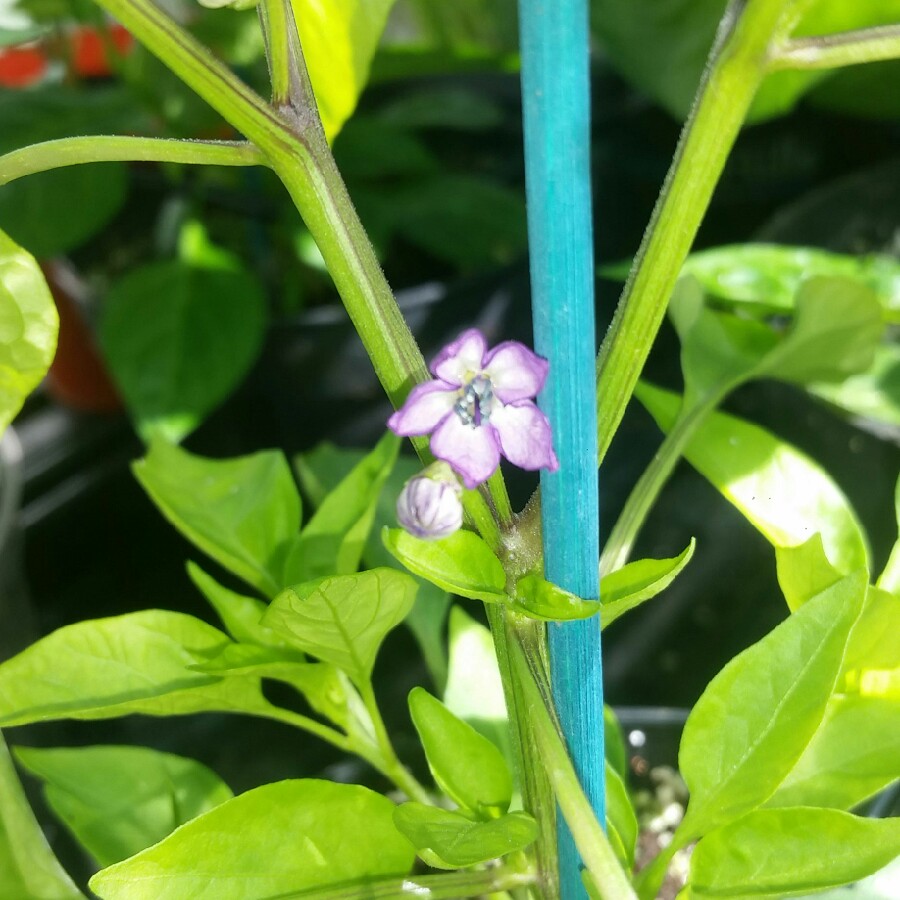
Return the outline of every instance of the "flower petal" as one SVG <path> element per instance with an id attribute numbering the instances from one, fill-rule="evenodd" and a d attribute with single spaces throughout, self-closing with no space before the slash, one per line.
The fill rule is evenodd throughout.
<path id="1" fill-rule="evenodd" d="M 517 341 L 507 341 L 498 345 L 485 357 L 484 370 L 490 379 L 496 396 L 504 403 L 534 398 L 544 385 L 549 367 L 548 361 Z"/>
<path id="2" fill-rule="evenodd" d="M 446 346 L 432 361 L 431 370 L 435 376 L 455 386 L 461 386 L 473 374 L 481 371 L 486 349 L 486 340 L 479 330 L 473 328 L 465 331 L 457 339 Z"/>
<path id="3" fill-rule="evenodd" d="M 503 455 L 515 465 L 527 470 L 546 468 L 553 473 L 559 466 L 552 444 L 552 429 L 546 416 L 530 401 L 519 401 L 515 403 L 496 408 L 491 414 L 490 423 L 497 432 Z"/>
<path id="4" fill-rule="evenodd" d="M 445 418 L 433 433 L 430 444 L 431 450 L 435 457 L 449 463 L 462 478 L 466 487 L 472 489 L 489 478 L 498 469 L 500 458 L 500 447 L 493 429 L 488 425 L 477 426 L 465 424 L 455 413 Z"/>
<path id="5" fill-rule="evenodd" d="M 438 379 L 420 384 L 413 388 L 403 406 L 390 417 L 387 424 L 394 433 L 402 436 L 423 435 L 433 431 L 445 416 L 452 410 L 457 398 L 457 390 L 451 385 Z"/>

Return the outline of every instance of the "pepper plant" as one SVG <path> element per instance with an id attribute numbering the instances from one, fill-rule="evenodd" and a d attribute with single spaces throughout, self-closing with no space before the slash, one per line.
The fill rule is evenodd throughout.
<path id="1" fill-rule="evenodd" d="M 581 857 L 584 893 L 605 898 L 655 897 L 673 857 L 691 850 L 684 898 L 804 896 L 864 878 L 900 855 L 900 822 L 852 813 L 900 775 L 900 542 L 879 573 L 858 517 L 830 476 L 807 456 L 756 425 L 718 410 L 728 393 L 753 378 L 779 379 L 853 410 L 866 383 L 871 397 L 887 390 L 878 375 L 896 349 L 884 339 L 900 308 L 900 267 L 888 258 L 861 260 L 788 248 L 737 247 L 689 257 L 692 242 L 735 138 L 769 72 L 818 71 L 900 55 L 900 23 L 802 37 L 817 0 L 736 0 L 729 4 L 671 170 L 597 361 L 598 462 L 602 462 L 633 394 L 667 435 L 608 536 L 600 560 L 601 600 L 579 597 L 544 578 L 538 497 L 514 513 L 498 469 L 500 457 L 531 470 L 558 466 L 550 420 L 531 402 L 560 363 L 510 341 L 489 351 L 480 332 L 466 331 L 427 368 L 392 296 L 331 155 L 326 126 L 347 109 L 313 88 L 304 59 L 317 51 L 309 22 L 318 4 L 264 0 L 258 5 L 271 78 L 271 99 L 261 98 L 150 0 L 97 0 L 172 71 L 246 137 L 236 143 L 115 136 L 76 137 L 25 147 L 0 158 L 0 184 L 55 167 L 116 160 L 267 166 L 278 175 L 314 237 L 379 379 L 396 409 L 389 432 L 369 454 L 324 448 L 298 459 L 299 480 L 314 509 L 306 518 L 290 465 L 278 451 L 216 461 L 196 456 L 158 435 L 133 471 L 155 505 L 206 559 L 188 562 L 188 575 L 222 622 L 220 628 L 181 612 L 158 609 L 64 626 L 0 665 L 0 726 L 9 727 L 63 718 L 92 720 L 135 714 L 166 717 L 213 711 L 274 719 L 363 759 L 389 788 L 386 796 L 364 786 L 301 778 L 263 785 L 235 797 L 214 772 L 191 760 L 139 747 L 17 748 L 18 762 L 44 782 L 48 803 L 99 865 L 89 890 L 111 900 L 196 897 L 237 900 L 500 896 L 542 898 L 575 895 L 560 883 L 556 831 L 563 820 Z M 637 824 L 614 727 L 610 727 L 604 822 L 593 815 L 560 732 L 547 672 L 546 623 L 580 619 L 605 627 L 663 590 L 702 548 L 688 547 L 668 560 L 630 560 L 635 538 L 675 464 L 683 456 L 771 542 L 789 616 L 715 676 L 687 719 L 678 761 L 691 798 L 672 843 L 635 872 Z M 8 423 L 46 370 L 55 341 L 54 307 L 34 258 L 3 235 L 0 239 L 0 299 L 4 313 L 2 424 Z M 10 898 L 84 897 L 44 843 L 4 748 L 0 761 L 0 888 Z M 401 622 L 412 628 L 430 669 L 434 692 L 416 687 L 408 709 L 427 761 L 427 781 L 401 760 L 383 719 L 372 676 L 381 643 Z M 637 379 L 667 309 L 681 342 L 683 393 L 676 394 Z M 304 712 L 268 699 L 262 681 L 278 681 L 304 698 Z M 356 6 L 334 4 L 321 27 L 350 29 Z M 401 456 L 399 435 L 408 435 L 427 470 Z M 463 606 L 484 603 L 489 632 Z M 449 613 L 449 652 L 442 636 L 450 595 L 462 598 Z"/>

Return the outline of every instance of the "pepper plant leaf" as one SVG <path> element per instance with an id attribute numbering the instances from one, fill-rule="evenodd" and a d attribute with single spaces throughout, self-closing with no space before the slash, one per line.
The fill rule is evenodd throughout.
<path id="1" fill-rule="evenodd" d="M 130 746 L 90 746 L 46 749 L 19 747 L 14 750 L 15 757 L 24 768 L 43 782 L 45 797 L 50 808 L 101 866 L 107 866 L 126 858 L 160 841 L 182 824 L 230 799 L 233 795 L 227 785 L 207 767 L 193 760 L 144 747 Z"/>
<path id="2" fill-rule="evenodd" d="M 149 263 L 131 270 L 111 286 L 102 308 L 99 337 L 106 361 L 128 407 L 138 433 L 148 442 L 156 434 L 177 443 L 190 433 L 220 404 L 243 379 L 260 352 L 266 324 L 266 303 L 261 283 L 236 258 L 220 250 L 215 253 L 193 254 L 179 260 Z"/>
<path id="3" fill-rule="evenodd" d="M 585 600 L 533 573 L 518 579 L 515 588 L 515 597 L 511 605 L 514 610 L 532 618 L 548 621 L 559 621 L 589 618 L 601 612 L 601 604 L 596 600 Z"/>
<path id="4" fill-rule="evenodd" d="M 410 571 L 428 580 L 449 592 L 472 599 L 479 599 L 486 602 L 506 602 L 506 575 L 501 563 L 482 538 L 470 531 L 460 530 L 446 538 L 428 541 L 417 538 L 403 530 L 385 528 L 382 533 L 385 547 Z"/>
<path id="5" fill-rule="evenodd" d="M 682 271 L 694 277 L 708 294 L 717 299 L 739 306 L 754 315 L 793 314 L 798 290 L 804 281 L 815 276 L 833 276 L 854 280 L 874 291 L 889 321 L 900 320 L 900 262 L 891 256 L 875 254 L 859 256 L 837 253 L 810 247 L 747 243 L 721 246 L 693 253 L 687 258 Z"/>
<path id="6" fill-rule="evenodd" d="M 701 900 L 708 898 L 779 898 L 805 896 L 830 887 L 847 884 L 872 874 L 900 855 L 900 818 L 869 819 L 834 810 L 799 808 L 756 810 L 739 820 L 704 837 L 693 851 L 686 897 Z"/>
<path id="7" fill-rule="evenodd" d="M 157 610 L 151 610 L 110 618 L 86 621 L 60 628 L 0 665 L 0 725 L 16 725 L 63 718 L 82 719 L 105 719 L 136 713 L 151 715 L 174 715 L 216 710 L 264 712 L 270 708 L 260 692 L 258 679 L 237 678 L 227 679 L 196 671 L 192 667 L 222 650 L 230 641 L 222 632 L 186 614 Z"/>
<path id="8" fill-rule="evenodd" d="M 602 576 L 600 585 L 601 607 L 600 611 L 602 627 L 605 628 L 625 613 L 654 597 L 670 585 L 691 560 L 696 546 L 696 541 L 692 538 L 688 547 L 677 556 L 669 559 L 642 559 L 627 564 L 617 571 Z"/>
<path id="9" fill-rule="evenodd" d="M 838 680 L 850 632 L 860 613 L 866 593 L 866 572 L 860 569 L 811 599 L 764 638 L 737 656 L 713 679 L 690 714 L 683 733 L 678 764 L 691 793 L 689 808 L 675 838 L 683 843 L 735 820 L 766 801 L 795 764 L 821 724 L 829 698 Z"/>
<path id="10" fill-rule="evenodd" d="M 828 561 L 820 534 L 816 533 L 805 542 L 793 547 L 776 547 L 776 560 L 777 576 L 789 608 L 793 612 L 809 599 L 840 580 L 841 574 Z"/>
<path id="11" fill-rule="evenodd" d="M 388 431 L 372 451 L 364 456 L 340 482 L 325 495 L 314 514 L 297 539 L 286 562 L 284 582 L 290 584 L 309 580 L 329 574 L 351 574 L 358 569 L 366 543 L 373 526 L 378 500 L 385 482 L 395 463 L 401 440 Z"/>
<path id="12" fill-rule="evenodd" d="M 255 598 L 239 594 L 221 585 L 193 562 L 188 562 L 187 567 L 188 575 L 216 612 L 230 635 L 237 641 L 267 647 L 283 647 L 287 645 L 285 640 L 259 623 L 267 608 L 266 604 Z"/>
<path id="13" fill-rule="evenodd" d="M 605 771 L 607 813 L 606 817 L 608 834 L 622 866 L 629 871 L 633 868 L 639 827 L 634 808 L 622 777 L 607 761 Z"/>
<path id="14" fill-rule="evenodd" d="M 331 142 L 355 109 L 359 97 L 368 80 L 370 66 L 394 0 L 291 0 L 306 63 L 326 135 Z"/>
<path id="15" fill-rule="evenodd" d="M 412 631 L 422 650 L 427 665 L 436 685 L 443 687 L 447 677 L 447 655 L 444 636 L 444 626 L 450 603 L 450 594 L 425 579 L 417 579 L 419 587 L 415 603 L 404 623 Z M 321 505 L 329 491 L 333 490 L 366 455 L 363 451 L 340 448 L 325 441 L 311 451 L 296 457 L 296 467 L 301 487 L 315 506 Z M 406 481 L 421 471 L 421 463 L 415 458 L 399 456 L 384 483 L 375 505 L 374 522 L 361 557 L 366 568 L 390 566 L 402 569 L 402 565 L 385 547 L 382 541 L 382 529 L 396 524 L 396 501 Z"/>
<path id="16" fill-rule="evenodd" d="M 845 496 L 826 472 L 807 456 L 760 427 L 724 413 L 712 413 L 699 427 L 685 449 L 685 458 L 705 477 L 776 547 L 792 547 L 803 543 L 816 533 L 820 533 L 829 562 L 843 574 L 867 564 L 868 548 L 862 526 Z M 642 382 L 634 393 L 664 431 L 668 431 L 676 421 L 681 403 L 678 395 Z"/>
<path id="17" fill-rule="evenodd" d="M 300 527 L 301 503 L 289 466 L 281 453 L 270 451 L 224 460 L 213 460 L 194 455 L 162 440 L 154 440 L 146 456 L 133 465 L 134 474 L 165 517 L 196 546 L 223 566 L 268 596 L 273 596 L 283 587 L 282 576 L 285 556 Z"/>
<path id="18" fill-rule="evenodd" d="M 4 739 L 0 735 L 0 895 L 19 900 L 83 900 L 84 896 L 66 873 L 54 855 L 34 816 L 18 778 Z"/>
<path id="19" fill-rule="evenodd" d="M 395 827 L 410 841 L 424 861 L 433 867 L 449 869 L 473 866 L 526 848 L 534 842 L 538 834 L 537 822 L 525 812 L 515 812 L 485 821 L 473 821 L 460 813 L 410 801 L 396 808 L 393 815 Z"/>
<path id="20" fill-rule="evenodd" d="M 365 893 L 365 881 L 382 876 L 407 874 L 416 856 L 410 843 L 397 830 L 391 817 L 395 806 L 389 799 L 360 786 L 305 779 L 276 782 L 249 791 L 188 822 L 161 842 L 94 875 L 89 886 L 103 900 L 183 900 L 188 897 L 228 900 L 292 895 L 337 884 Z"/>
<path id="21" fill-rule="evenodd" d="M 502 753 L 493 743 L 455 715 L 442 703 L 422 688 L 414 688 L 409 696 L 409 707 L 413 723 L 420 737 L 430 769 L 439 787 L 455 802 L 481 818 L 488 819 L 507 811 L 512 797 L 513 786 L 511 773 Z"/>
<path id="22" fill-rule="evenodd" d="M 58 330 L 58 315 L 51 293 L 35 259 L 0 230 L 0 434 L 4 431 L 19 411 L 25 400 L 46 374 L 55 354 Z"/>
<path id="23" fill-rule="evenodd" d="M 491 633 L 486 627 L 471 617 L 458 605 L 452 607 L 449 616 L 449 660 L 447 684 L 444 694 L 444 703 L 451 712 L 501 748 L 507 760 L 512 758 L 504 692 Z"/>
<path id="24" fill-rule="evenodd" d="M 341 669 L 359 686 L 368 682 L 379 649 L 388 632 L 401 623 L 412 607 L 417 587 L 414 579 L 393 569 L 381 568 L 351 575 L 328 577 L 297 585 L 282 592 L 272 603 L 263 619 L 263 625 L 281 634 L 300 650 Z"/>

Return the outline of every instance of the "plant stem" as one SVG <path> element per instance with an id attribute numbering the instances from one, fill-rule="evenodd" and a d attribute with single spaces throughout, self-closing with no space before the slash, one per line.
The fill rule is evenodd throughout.
<path id="1" fill-rule="evenodd" d="M 530 664 L 521 648 L 515 644 L 510 647 L 512 664 L 523 690 L 528 722 L 544 768 L 551 782 L 559 808 L 570 829 L 581 858 L 603 896 L 616 900 L 636 900 L 636 896 L 626 872 L 620 866 L 602 825 L 597 820 L 580 784 L 551 711 L 552 707 L 549 701 L 549 686 L 545 675 L 534 664 Z"/>
<path id="2" fill-rule="evenodd" d="M 282 0 L 262 0 L 258 8 L 265 44 L 272 91 L 272 105 L 277 107 L 289 102 L 291 91 L 291 75 L 293 67 L 290 53 L 288 31 L 289 26 L 286 10 Z"/>
<path id="3" fill-rule="evenodd" d="M 670 864 L 674 856 L 682 846 L 673 842 L 661 850 L 659 854 L 644 868 L 636 875 L 635 882 L 638 895 L 641 900 L 654 900 L 658 893 Z"/>
<path id="4" fill-rule="evenodd" d="M 900 24 L 893 24 L 822 36 L 799 38 L 784 42 L 769 56 L 769 71 L 789 69 L 802 70 L 832 69 L 852 65 L 900 58 Z"/>
<path id="5" fill-rule="evenodd" d="M 666 436 L 653 458 L 632 490 L 611 532 L 600 557 L 600 577 L 616 571 L 627 563 L 637 536 L 647 516 L 683 453 L 685 447 L 707 415 L 719 403 L 720 393 L 705 400 L 682 413 Z"/>
<path id="6" fill-rule="evenodd" d="M 317 889 L 277 896 L 268 900 L 396 900 L 408 896 L 417 900 L 455 900 L 459 898 L 479 897 L 500 892 L 508 891 L 534 884 L 536 879 L 534 873 L 506 865 L 485 870 L 450 872 L 438 875 L 412 876 L 401 879 L 395 877 L 355 884 Z"/>
<path id="7" fill-rule="evenodd" d="M 338 749 L 346 753 L 353 752 L 354 748 L 347 736 L 336 730 L 304 715 L 268 703 L 262 716 L 295 726 L 331 744 Z"/>
<path id="8" fill-rule="evenodd" d="M 122 136 L 82 136 L 41 142 L 0 156 L 0 186 L 24 176 L 57 168 L 85 163 L 116 161 L 142 161 L 233 166 L 266 165 L 266 160 L 252 144 L 245 142 L 218 142 Z"/>
<path id="9" fill-rule="evenodd" d="M 375 696 L 371 680 L 359 686 L 360 696 L 373 723 L 376 741 L 381 757 L 381 764 L 377 767 L 398 786 L 410 799 L 430 805 L 432 801 L 430 794 L 403 764 L 398 758 L 390 739 Z M 367 756 L 370 762 L 376 763 Z"/>
<path id="10" fill-rule="evenodd" d="M 621 420 L 660 325 L 673 288 L 756 91 L 767 70 L 771 47 L 787 36 L 805 2 L 785 4 L 784 0 L 732 0 L 720 27 L 710 65 L 678 145 L 675 156 L 608 333 L 601 346 L 597 362 L 599 460 L 602 461 Z"/>

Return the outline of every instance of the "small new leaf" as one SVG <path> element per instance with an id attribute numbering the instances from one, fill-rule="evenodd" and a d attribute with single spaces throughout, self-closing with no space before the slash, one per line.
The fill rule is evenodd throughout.
<path id="1" fill-rule="evenodd" d="M 481 537 L 470 531 L 463 530 L 441 540 L 431 541 L 420 540 L 400 529 L 385 529 L 382 534 L 385 546 L 408 570 L 453 594 L 487 602 L 507 602 L 505 572 L 501 563 Z"/>
<path id="2" fill-rule="evenodd" d="M 445 705 L 421 688 L 414 688 L 409 697 L 409 706 L 412 719 L 423 745 L 429 766 L 437 784 L 452 800 L 481 818 L 489 819 L 508 810 L 513 788 L 511 774 L 502 753 L 494 744 L 452 713 Z"/>
<path id="3" fill-rule="evenodd" d="M 394 825 L 413 845 L 422 859 L 433 867 L 451 869 L 476 865 L 526 848 L 534 842 L 538 833 L 537 822 L 525 812 L 516 812 L 483 822 L 475 822 L 459 813 L 409 801 L 394 810 Z"/>

